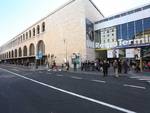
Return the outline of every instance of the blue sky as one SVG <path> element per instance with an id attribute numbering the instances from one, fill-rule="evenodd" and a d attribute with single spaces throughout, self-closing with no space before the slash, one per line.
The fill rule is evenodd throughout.
<path id="1" fill-rule="evenodd" d="M 69 0 L 0 0 L 0 46 L 8 41 L 24 30 L 29 27 L 37 21 L 46 16 L 51 12 Z M 118 13 L 138 6 L 141 5 L 149 3 L 150 5 L 150 0 L 93 0 L 93 1 L 96 5 L 106 17 L 116 13 Z"/>

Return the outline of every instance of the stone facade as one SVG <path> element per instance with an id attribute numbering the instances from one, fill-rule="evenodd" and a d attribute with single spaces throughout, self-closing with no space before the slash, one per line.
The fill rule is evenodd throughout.
<path id="1" fill-rule="evenodd" d="M 73 57 L 73 53 L 78 54 L 80 57 L 80 61 L 81 59 L 88 60 L 94 60 L 95 58 L 95 52 L 94 48 L 88 48 L 86 42 L 86 19 L 88 19 L 92 22 L 98 21 L 99 19 L 103 18 L 102 14 L 99 11 L 92 2 L 93 1 L 87 0 L 72 0 L 67 3 L 61 7 L 56 10 L 46 17 L 42 19 L 11 40 L 0 48 L 0 59 L 3 60 L 11 60 L 24 59 L 26 60 L 31 57 L 35 57 L 39 55 L 39 51 L 41 52 L 43 57 L 45 57 L 45 61 L 49 61 L 48 58 L 49 57 L 53 56 L 57 64 L 59 65 L 63 63 L 67 60 L 71 63 L 71 58 Z M 34 46 L 34 55 L 30 54 L 31 49 L 30 47 L 32 43 Z M 27 55 L 24 55 L 25 45 L 27 49 Z M 19 54 L 19 48 L 21 48 L 22 55 L 20 57 Z M 33 30 L 35 27 L 35 36 L 33 35 L 34 30 Z M 44 24 L 44 31 L 42 31 L 43 27 L 43 22 Z M 39 34 L 38 32 L 39 29 Z M 31 30 L 31 35 L 30 33 Z M 42 44 L 41 46 L 39 45 Z M 15 52 L 16 49 L 16 53 Z"/>

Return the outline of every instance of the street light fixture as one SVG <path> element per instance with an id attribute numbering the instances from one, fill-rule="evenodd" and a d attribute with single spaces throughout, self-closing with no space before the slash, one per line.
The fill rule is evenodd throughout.
<path id="1" fill-rule="evenodd" d="M 67 43 L 66 39 L 64 39 L 65 51 L 65 55 L 66 63 L 68 59 L 67 58 Z"/>

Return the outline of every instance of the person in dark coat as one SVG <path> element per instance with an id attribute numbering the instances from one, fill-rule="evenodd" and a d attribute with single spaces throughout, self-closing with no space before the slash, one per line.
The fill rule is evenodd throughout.
<path id="1" fill-rule="evenodd" d="M 106 61 L 105 59 L 102 66 L 103 66 L 103 76 L 105 76 L 103 77 L 108 76 L 108 71 L 109 65 Z"/>
<path id="2" fill-rule="evenodd" d="M 129 66 L 128 65 L 127 61 L 125 60 L 123 63 L 124 73 L 126 74 L 128 71 Z"/>
<path id="3" fill-rule="evenodd" d="M 120 59 L 118 62 L 118 73 L 121 74 L 122 72 L 122 63 Z"/>

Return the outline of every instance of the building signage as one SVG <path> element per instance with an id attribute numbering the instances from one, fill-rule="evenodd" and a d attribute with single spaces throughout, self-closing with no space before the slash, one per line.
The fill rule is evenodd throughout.
<path id="1" fill-rule="evenodd" d="M 95 48 L 113 48 L 119 46 L 133 45 L 137 45 L 142 44 L 150 43 L 150 37 L 147 37 L 143 38 L 138 38 L 130 40 L 117 39 L 119 40 L 117 42 L 107 43 L 103 43 L 101 44 L 97 42 L 95 44 Z"/>
<path id="2" fill-rule="evenodd" d="M 132 45 L 143 44 L 150 43 L 150 37 L 147 37 L 143 38 L 138 38 L 130 40 L 126 40 L 120 39 L 118 41 L 119 46 L 127 45 L 131 45 L 134 44 Z"/>
<path id="3" fill-rule="evenodd" d="M 119 45 L 118 44 L 117 42 L 109 43 L 105 43 L 101 44 L 96 42 L 95 44 L 95 48 L 113 48 Z"/>

